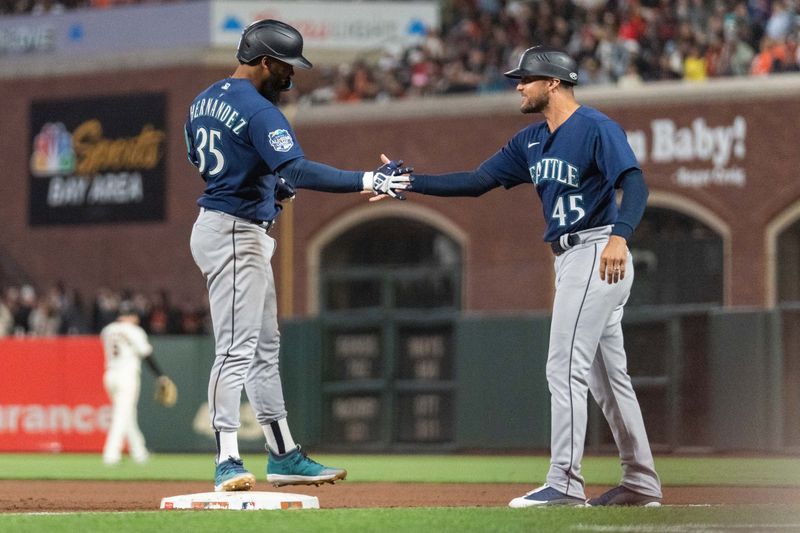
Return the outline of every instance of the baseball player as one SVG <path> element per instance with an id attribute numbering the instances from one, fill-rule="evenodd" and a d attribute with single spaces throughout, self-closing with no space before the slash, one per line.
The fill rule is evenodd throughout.
<path id="1" fill-rule="evenodd" d="M 277 242 L 268 234 L 280 212 L 279 199 L 293 197 L 295 187 L 331 192 L 355 192 L 364 190 L 400 198 L 412 179 L 396 163 L 387 161 L 376 172 L 344 171 L 305 159 L 289 122 L 277 106 L 281 92 L 291 89 L 294 68 L 310 69 L 312 65 L 302 54 L 303 38 L 295 28 L 276 20 L 259 20 L 244 29 L 236 54 L 239 64 L 231 77 L 218 81 L 199 94 L 191 104 L 185 130 L 189 158 L 207 184 L 197 203 L 201 209 L 191 234 L 191 253 L 207 281 L 216 349 L 208 390 L 211 426 L 216 434 L 215 491 L 251 490 L 256 478 L 244 468 L 238 449 L 237 436 L 241 390 L 243 386 L 266 437 L 268 455 L 267 480 L 275 485 L 332 483 L 346 478 L 345 469 L 327 467 L 308 458 L 293 438 L 288 423 L 278 366 L 280 341 L 275 286 L 270 262 Z"/>
<path id="2" fill-rule="evenodd" d="M 578 79 L 576 62 L 562 51 L 537 45 L 523 52 L 518 67 L 505 75 L 518 81 L 516 89 L 522 96 L 522 113 L 542 113 L 545 120 L 522 129 L 502 148 L 473 171 L 439 175 L 415 174 L 411 192 L 442 196 L 479 196 L 498 186 L 509 188 L 522 184 L 533 185 L 540 196 L 546 225 L 544 238 L 554 253 L 556 285 L 546 370 L 551 399 L 551 465 L 545 485 L 509 502 L 511 507 L 563 504 L 583 505 L 586 501 L 581 466 L 587 421 L 587 389 L 592 392 L 610 425 L 620 453 L 623 469 L 622 484 L 587 503 L 591 505 L 658 505 L 662 495 L 639 406 L 626 367 L 621 320 L 633 279 L 633 266 L 626 242 L 642 218 L 648 193 L 644 178 L 622 128 L 599 111 L 577 103 L 572 90 Z M 618 209 L 614 192 L 620 187 L 624 195 Z"/>
<path id="3" fill-rule="evenodd" d="M 144 438 L 139 428 L 137 418 L 137 406 L 140 390 L 141 363 L 143 359 L 157 377 L 159 383 L 172 382 L 160 369 L 152 356 L 153 349 L 149 342 L 147 334 L 139 325 L 139 317 L 133 305 L 124 301 L 119 307 L 117 319 L 103 328 L 100 334 L 105 358 L 104 386 L 112 402 L 112 419 L 103 450 L 103 463 L 109 466 L 120 464 L 123 445 L 127 440 L 129 452 L 133 460 L 138 463 L 145 463 L 149 457 Z"/>

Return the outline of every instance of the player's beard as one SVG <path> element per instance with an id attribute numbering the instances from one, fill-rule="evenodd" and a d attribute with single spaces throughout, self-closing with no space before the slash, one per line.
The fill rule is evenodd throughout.
<path id="1" fill-rule="evenodd" d="M 549 93 L 545 92 L 535 97 L 526 97 L 520 109 L 523 114 L 540 113 L 549 103 Z"/>
<path id="2" fill-rule="evenodd" d="M 269 101 L 276 105 L 279 103 L 281 92 L 289 90 L 292 85 L 291 77 L 279 78 L 275 76 L 270 76 L 263 84 L 260 93 Z"/>

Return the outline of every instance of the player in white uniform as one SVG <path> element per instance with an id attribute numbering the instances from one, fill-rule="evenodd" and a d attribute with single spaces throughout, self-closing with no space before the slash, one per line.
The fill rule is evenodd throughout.
<path id="1" fill-rule="evenodd" d="M 104 350 L 105 360 L 104 386 L 112 402 L 112 420 L 103 451 L 103 463 L 110 466 L 120 464 L 123 446 L 127 440 L 130 455 L 136 463 L 145 463 L 149 457 L 144 437 L 138 426 L 137 406 L 140 390 L 141 361 L 145 360 L 159 379 L 168 379 L 158 368 L 151 355 L 153 350 L 146 333 L 139 325 L 139 316 L 131 305 L 124 303 L 120 306 L 117 320 L 107 325 L 100 334 Z"/>

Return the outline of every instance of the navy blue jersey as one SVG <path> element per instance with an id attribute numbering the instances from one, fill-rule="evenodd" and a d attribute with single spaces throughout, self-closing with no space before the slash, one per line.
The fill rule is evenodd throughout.
<path id="1" fill-rule="evenodd" d="M 499 151 L 480 166 L 479 173 L 490 176 L 506 188 L 525 183 L 533 183 L 541 199 L 546 225 L 544 240 L 549 242 L 557 240 L 561 235 L 596 227 L 614 224 L 617 220 L 617 207 L 615 199 L 615 186 L 618 178 L 627 170 L 639 167 L 624 131 L 618 124 L 602 113 L 590 107 L 581 106 L 551 134 L 545 121 L 533 124 L 520 131 Z"/>
<path id="2" fill-rule="evenodd" d="M 259 93 L 249 79 L 227 78 L 214 84 L 198 95 L 192 103 L 185 129 L 189 161 L 196 165 L 206 184 L 205 191 L 198 200 L 198 205 L 252 220 L 273 220 L 278 213 L 274 196 L 278 168 L 289 161 L 303 157 L 303 153 L 287 120 L 281 111 Z"/>

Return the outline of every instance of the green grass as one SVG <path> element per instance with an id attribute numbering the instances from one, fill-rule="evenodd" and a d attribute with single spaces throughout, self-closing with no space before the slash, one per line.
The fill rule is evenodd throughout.
<path id="1" fill-rule="evenodd" d="M 463 508 L 324 509 L 311 511 L 270 512 L 266 511 L 240 512 L 162 511 L 123 513 L 61 513 L 54 515 L 0 513 L 0 531 L 33 533 L 44 532 L 90 533 L 111 531 L 118 533 L 153 531 L 174 533 L 214 531 L 325 532 L 343 533 L 372 532 L 550 532 L 605 533 L 618 531 L 634 533 L 686 533 L 740 531 L 800 532 L 800 505 L 771 505 L 640 508 L 550 508 L 539 509 Z M 532 487 L 543 480 L 548 468 L 548 458 L 544 456 L 444 455 L 315 455 L 321 462 L 349 468 L 348 481 L 523 483 Z M 97 454 L 0 454 L 0 479 L 198 480 L 210 481 L 213 472 L 212 455 L 155 455 L 150 463 L 140 466 L 127 461 L 117 468 L 104 468 Z M 796 458 L 714 458 L 665 456 L 656 458 L 657 467 L 665 485 L 789 486 L 800 487 L 800 461 Z M 611 457 L 587 457 L 584 462 L 584 473 L 589 484 L 616 484 L 620 475 L 618 459 Z M 246 463 L 253 472 L 263 471 L 264 456 L 245 456 Z"/>
<path id="2" fill-rule="evenodd" d="M 0 529 L 5 532 L 101 532 L 123 533 L 149 531 L 166 531 L 170 533 L 216 531 L 268 531 L 272 533 L 324 532 L 351 533 L 366 531 L 423 533 L 430 532 L 552 532 L 604 533 L 624 530 L 642 533 L 686 533 L 705 531 L 721 532 L 735 528 L 739 531 L 800 531 L 800 506 L 770 506 L 664 507 L 655 509 L 633 508 L 571 508 L 513 509 L 489 508 L 349 509 L 288 512 L 255 511 L 251 512 L 197 512 L 87 513 L 48 515 L 0 515 Z M 741 528 L 759 523 L 758 528 Z"/>
<path id="3" fill-rule="evenodd" d="M 314 455 L 320 462 L 348 468 L 348 480 L 356 482 L 392 481 L 396 482 L 521 483 L 535 484 L 542 481 L 547 473 L 549 458 L 544 456 L 445 455 Z M 147 465 L 137 465 L 129 461 L 116 468 L 104 468 L 97 454 L 0 454 L 0 479 L 188 480 L 205 482 L 213 477 L 212 454 L 181 455 L 157 454 Z M 715 458 L 665 456 L 655 460 L 664 485 L 765 486 L 800 486 L 800 461 L 796 458 Z M 620 475 L 619 460 L 615 457 L 585 457 L 583 471 L 588 485 L 612 485 L 618 482 Z M 261 455 L 245 455 L 245 465 L 255 473 L 262 473 L 266 459 Z"/>

